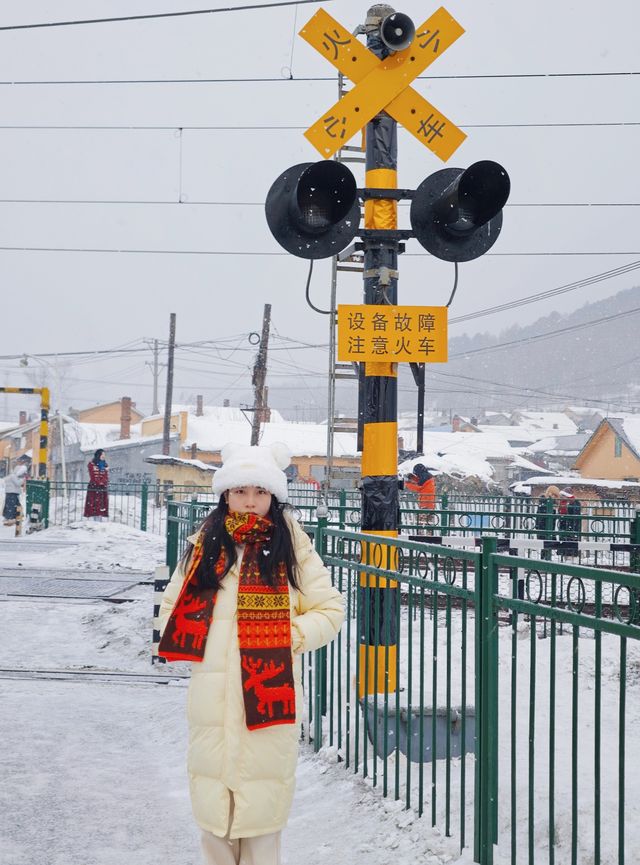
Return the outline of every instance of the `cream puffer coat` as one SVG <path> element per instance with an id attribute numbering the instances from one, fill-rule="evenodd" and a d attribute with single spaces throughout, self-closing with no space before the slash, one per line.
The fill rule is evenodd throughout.
<path id="1" fill-rule="evenodd" d="M 188 771 L 193 812 L 200 827 L 222 838 L 229 829 L 230 791 L 234 799 L 234 811 L 230 834 L 231 839 L 252 837 L 279 831 L 286 825 L 295 787 L 295 774 L 303 706 L 300 654 L 328 644 L 339 632 L 345 614 L 341 595 L 331 584 L 329 573 L 299 524 L 291 518 L 290 523 L 297 565 L 297 576 L 301 592 L 289 586 L 294 677 L 296 693 L 296 723 L 250 731 L 246 728 L 237 629 L 237 596 L 241 553 L 224 579 L 217 596 L 203 662 L 193 664 L 188 696 L 187 713 L 189 725 Z M 160 606 L 160 629 L 162 633 L 178 598 L 185 574 L 180 563 L 166 588 Z"/>

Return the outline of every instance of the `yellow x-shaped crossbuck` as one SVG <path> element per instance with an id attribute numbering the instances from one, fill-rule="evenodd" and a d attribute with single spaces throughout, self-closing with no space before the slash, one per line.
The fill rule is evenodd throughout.
<path id="1" fill-rule="evenodd" d="M 467 137 L 464 133 L 409 85 L 422 72 L 464 32 L 463 28 L 442 6 L 417 29 L 415 39 L 409 47 L 381 60 L 321 8 L 298 34 L 325 57 L 346 77 L 356 85 L 305 132 L 305 136 L 324 158 L 330 158 L 379 112 L 384 110 L 441 159 L 446 161 Z"/>

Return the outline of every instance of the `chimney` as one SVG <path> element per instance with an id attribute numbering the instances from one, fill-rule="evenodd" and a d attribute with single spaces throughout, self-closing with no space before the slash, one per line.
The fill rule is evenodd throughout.
<path id="1" fill-rule="evenodd" d="M 203 417 L 203 395 L 197 395 L 196 400 L 196 417 Z"/>
<path id="2" fill-rule="evenodd" d="M 120 430 L 120 439 L 129 439 L 131 434 L 130 430 L 131 426 L 131 410 L 132 402 L 131 398 L 126 396 L 121 398 L 121 407 Z"/>
<path id="3" fill-rule="evenodd" d="M 197 457 L 197 452 L 198 448 L 197 443 L 193 442 L 191 446 L 191 459 L 195 460 Z"/>
<path id="4" fill-rule="evenodd" d="M 398 450 L 403 452 L 404 448 L 404 440 L 403 436 L 398 436 Z"/>
<path id="5" fill-rule="evenodd" d="M 460 418 L 457 414 L 453 416 L 452 423 L 452 432 L 456 432 L 460 431 Z"/>
<path id="6" fill-rule="evenodd" d="M 223 407 L 230 407 L 230 400 L 228 399 L 224 399 L 223 402 Z"/>
<path id="7" fill-rule="evenodd" d="M 26 424 L 27 422 L 27 412 L 25 411 L 20 411 L 19 414 L 19 425 L 21 426 Z"/>

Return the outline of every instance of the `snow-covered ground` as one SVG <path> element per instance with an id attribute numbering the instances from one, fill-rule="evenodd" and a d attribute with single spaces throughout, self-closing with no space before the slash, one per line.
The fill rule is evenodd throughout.
<path id="1" fill-rule="evenodd" d="M 153 586 L 140 584 L 118 594 L 126 603 L 3 597 L 0 576 L 0 648 L 2 669 L 112 670 L 167 675 L 167 684 L 0 679 L 0 735 L 3 745 L 3 775 L 0 790 L 0 865 L 157 865 L 199 865 L 198 832 L 191 816 L 186 779 L 186 681 L 175 676 L 187 672 L 187 665 L 150 666 Z M 453 838 L 443 837 L 443 764 L 438 765 L 438 830 L 430 825 L 431 764 L 425 764 L 425 817 L 404 809 L 406 760 L 401 757 L 401 800 L 383 799 L 381 789 L 338 762 L 337 748 L 325 747 L 317 756 L 303 743 L 294 808 L 283 841 L 285 865 L 405 865 L 473 862 L 469 849 L 459 856 L 456 819 L 461 761 L 451 761 Z M 82 574 L 138 571 L 134 578 L 148 583 L 152 566 L 163 561 L 163 544 L 158 538 L 116 524 L 86 522 L 67 528 L 56 528 L 13 542 L 10 530 L 0 532 L 0 568 L 76 570 Z M 617 719 L 619 688 L 619 638 L 604 636 L 602 643 L 603 756 L 603 865 L 616 863 Z M 571 668 L 573 649 L 570 633 L 557 639 L 556 749 L 557 863 L 570 862 Z M 595 642 L 584 633 L 579 646 L 580 717 L 578 741 L 582 757 L 579 772 L 580 864 L 591 863 L 593 825 L 593 679 Z M 640 645 L 629 640 L 627 668 L 627 862 L 640 862 L 640 776 L 632 770 L 640 759 L 640 740 L 634 735 L 640 722 Z M 535 757 L 535 818 L 536 862 L 547 862 L 546 813 L 550 640 L 536 640 L 537 691 Z M 507 865 L 510 821 L 509 724 L 511 684 L 511 628 L 500 628 L 500 845 L 495 865 Z M 518 631 L 516 725 L 519 748 L 517 781 L 519 846 L 526 841 L 529 665 L 531 654 L 531 625 L 523 621 Z M 453 616 L 453 704 L 460 692 L 459 622 Z M 467 842 L 472 844 L 473 756 L 467 756 Z M 441 612 L 438 631 L 439 694 L 443 697 L 446 632 Z M 408 617 L 403 614 L 401 641 L 403 702 L 410 689 L 405 665 Z M 468 703 L 473 701 L 473 619 L 468 622 Z M 430 700 L 431 654 L 426 658 L 425 703 Z M 416 804 L 417 764 L 413 764 L 411 783 Z M 433 620 L 427 623 L 427 646 L 433 635 Z M 412 634 L 414 648 L 421 635 L 415 623 Z M 417 703 L 417 688 L 412 686 L 413 705 Z"/>

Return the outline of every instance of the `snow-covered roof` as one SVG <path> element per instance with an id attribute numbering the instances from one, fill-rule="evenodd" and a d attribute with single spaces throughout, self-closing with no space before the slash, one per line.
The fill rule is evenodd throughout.
<path id="1" fill-rule="evenodd" d="M 544 485 L 589 487 L 607 489 L 618 489 L 627 488 L 640 489 L 640 483 L 618 480 L 608 480 L 593 478 L 589 478 L 573 475 L 539 475 L 530 477 L 526 481 L 512 484 L 510 488 L 516 493 L 529 492 L 532 486 Z"/>
<path id="2" fill-rule="evenodd" d="M 478 429 L 482 432 L 488 434 L 499 435 L 507 441 L 517 441 L 530 443 L 540 438 L 540 431 L 521 425 L 505 425 L 479 424 Z"/>
<path id="3" fill-rule="evenodd" d="M 533 443 L 527 449 L 533 453 L 544 453 L 553 456 L 576 456 L 582 449 L 590 437 L 588 433 L 580 433 L 573 435 L 547 437 Z"/>
<path id="4" fill-rule="evenodd" d="M 66 445 L 78 444 L 83 452 L 103 448 L 112 447 L 119 440 L 121 427 L 119 423 L 88 423 L 78 421 L 71 417 L 63 415 L 64 421 L 64 439 Z M 140 425 L 131 425 L 131 439 L 124 441 L 140 438 Z"/>
<path id="5" fill-rule="evenodd" d="M 0 433 L 2 433 L 15 428 L 19 425 L 14 421 L 0 420 Z"/>
<path id="6" fill-rule="evenodd" d="M 534 429 L 551 431 L 556 430 L 558 434 L 572 434 L 577 431 L 577 427 L 574 421 L 562 412 L 547 412 L 521 411 L 517 413 L 522 420 L 522 425 Z"/>
<path id="7" fill-rule="evenodd" d="M 603 412 L 597 408 L 585 406 L 575 406 L 567 406 L 566 411 L 579 416 L 584 416 L 589 417 L 594 415 L 598 415 L 603 416 Z"/>
<path id="8" fill-rule="evenodd" d="M 325 425 L 302 422 L 272 421 L 261 425 L 261 433 L 260 444 L 267 445 L 276 442 L 284 442 L 289 448 L 293 456 L 325 456 L 327 451 L 327 429 Z M 239 421 L 213 422 L 204 418 L 194 418 L 201 423 L 193 424 L 190 416 L 188 436 L 183 445 L 183 450 L 189 450 L 195 443 L 200 451 L 218 451 L 229 442 L 250 443 L 250 425 L 244 417 Z M 354 433 L 336 432 L 334 436 L 334 456 L 357 456 L 357 437 Z"/>
<path id="9" fill-rule="evenodd" d="M 517 455 L 514 456 L 512 464 L 535 472 L 542 472 L 552 474 L 552 471 L 544 468 L 528 460 L 521 456 Z"/>
<path id="10" fill-rule="evenodd" d="M 635 452 L 640 456 L 640 417 L 636 416 L 627 416 L 622 419 L 622 426 L 625 437 Z"/>
<path id="11" fill-rule="evenodd" d="M 202 427 L 212 423 L 241 422 L 246 425 L 251 417 L 251 413 L 243 414 L 242 408 L 230 406 L 203 406 L 201 417 L 196 414 L 196 405 L 173 404 L 171 412 L 173 416 L 185 411 L 188 415 L 189 436 L 191 435 L 192 423 L 194 432 Z M 284 419 L 276 409 L 270 409 L 271 421 L 281 423 Z M 147 416 L 143 420 L 152 420 L 164 417 L 164 412 L 160 414 Z"/>
<path id="12" fill-rule="evenodd" d="M 214 466 L 196 459 L 185 459 L 162 454 L 154 454 L 144 459 L 145 462 L 153 464 L 180 465 L 192 466 L 201 470 L 206 471 L 214 472 L 218 469 Z"/>

